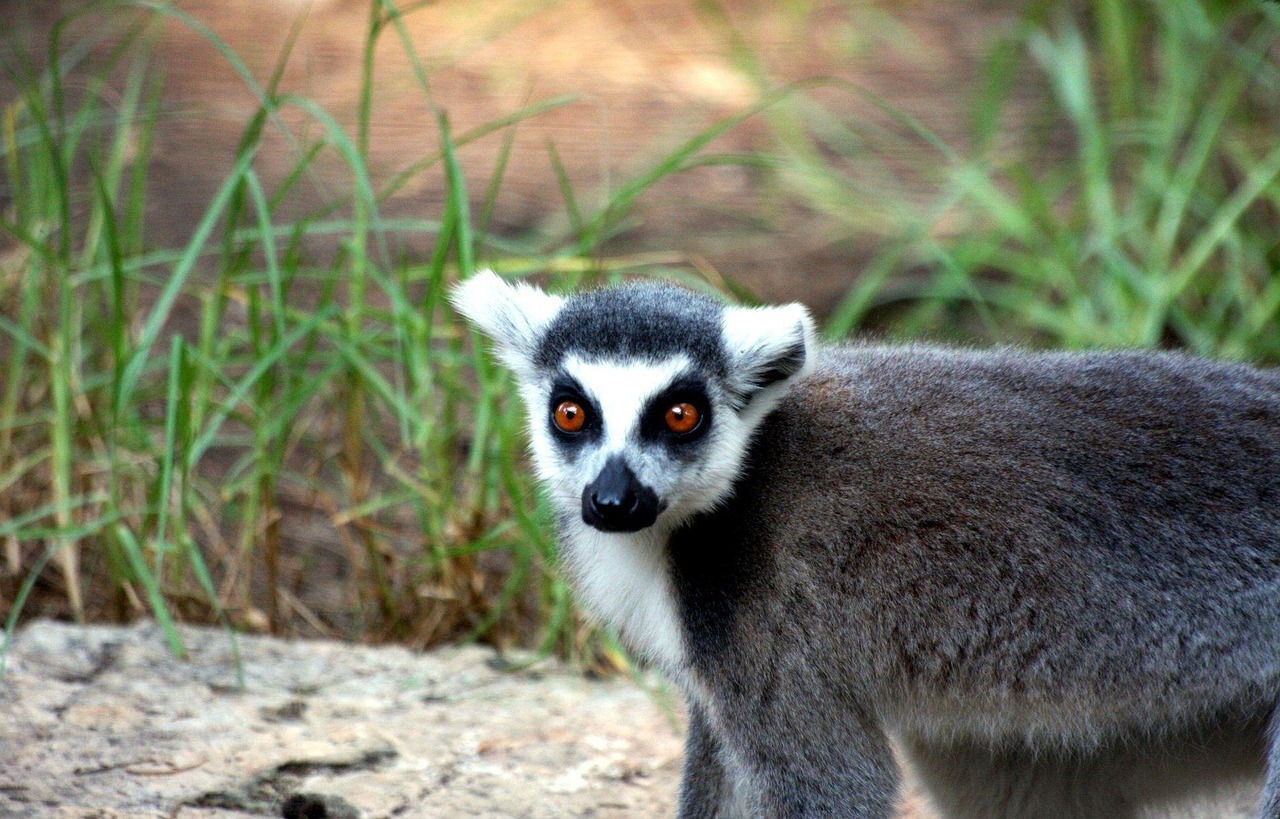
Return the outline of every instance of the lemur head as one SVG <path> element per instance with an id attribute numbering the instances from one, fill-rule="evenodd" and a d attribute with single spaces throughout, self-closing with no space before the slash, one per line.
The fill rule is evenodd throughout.
<path id="1" fill-rule="evenodd" d="M 801 305 L 761 308 L 729 307 L 689 290 L 664 283 L 636 283 L 562 298 L 523 284 L 510 284 L 487 270 L 458 285 L 451 297 L 456 308 L 496 342 L 497 353 L 515 372 L 529 412 L 534 463 L 560 514 L 606 532 L 635 532 L 656 525 L 673 527 L 694 514 L 711 508 L 731 493 L 755 428 L 812 360 L 813 325 Z"/>

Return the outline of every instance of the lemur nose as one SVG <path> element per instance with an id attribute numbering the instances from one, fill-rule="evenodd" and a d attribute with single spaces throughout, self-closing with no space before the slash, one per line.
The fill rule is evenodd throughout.
<path id="1" fill-rule="evenodd" d="M 639 481 L 621 456 L 611 456 L 598 476 L 583 490 L 582 511 L 584 521 L 598 530 L 614 532 L 634 532 L 651 525 L 656 519 L 658 511 L 658 499 L 654 492 Z"/>
<path id="2" fill-rule="evenodd" d="M 612 486 L 609 490 L 592 492 L 590 500 L 594 511 L 598 514 L 605 517 L 611 517 L 628 514 L 638 503 L 638 499 L 629 488 L 619 494 Z"/>

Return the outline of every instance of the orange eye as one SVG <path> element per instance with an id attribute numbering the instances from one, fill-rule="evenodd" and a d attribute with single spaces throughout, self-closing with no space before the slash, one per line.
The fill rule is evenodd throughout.
<path id="1" fill-rule="evenodd" d="M 576 432 L 581 430 L 585 424 L 586 416 L 584 408 L 575 402 L 566 400 L 558 404 L 554 411 L 554 422 L 559 429 L 566 432 Z"/>
<path id="2" fill-rule="evenodd" d="M 670 406 L 665 415 L 665 423 L 670 431 L 679 434 L 688 433 L 697 427 L 700 419 L 700 414 L 696 407 L 689 403 L 683 402 Z"/>

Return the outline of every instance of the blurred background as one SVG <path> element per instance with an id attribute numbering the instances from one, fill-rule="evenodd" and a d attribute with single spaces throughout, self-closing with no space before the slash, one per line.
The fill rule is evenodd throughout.
<path id="1" fill-rule="evenodd" d="M 1075 0 L 1071 2 L 564 0 L 560 2 L 337 0 L 1 3 L 0 157 L 0 609 L 8 629 L 36 614 L 96 621 L 157 617 L 180 652 L 175 619 L 286 634 L 430 644 L 468 638 L 538 647 L 601 669 L 626 664 L 615 643 L 580 616 L 556 570 L 549 512 L 527 474 L 521 411 L 505 375 L 442 301 L 448 285 L 484 265 L 564 291 L 634 276 L 662 276 L 742 302 L 801 300 L 816 311 L 830 340 L 867 335 L 971 345 L 1166 347 L 1274 365 L 1280 354 L 1280 6 L 1264 2 Z"/>

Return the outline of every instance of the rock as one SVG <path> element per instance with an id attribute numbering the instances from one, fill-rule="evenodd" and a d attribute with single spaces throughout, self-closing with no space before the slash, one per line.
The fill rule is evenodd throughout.
<path id="1" fill-rule="evenodd" d="M 662 697 L 622 678 L 593 682 L 550 660 L 510 672 L 492 650 L 472 645 L 417 655 L 405 649 L 239 637 L 244 686 L 238 684 L 234 648 L 226 634 L 214 629 L 182 628 L 188 660 L 175 659 L 152 623 L 130 627 L 78 626 L 38 620 L 16 635 L 0 692 L 0 817 L 240 819 L 253 816 L 347 819 L 395 816 L 670 816 L 674 808 L 681 754 L 680 723 Z"/>

